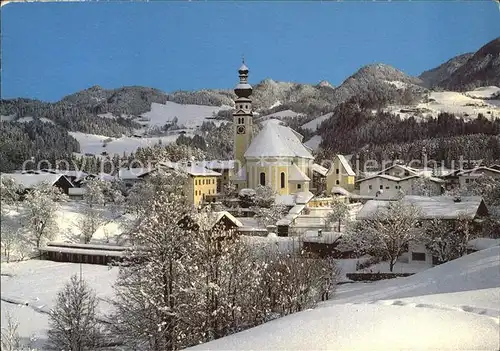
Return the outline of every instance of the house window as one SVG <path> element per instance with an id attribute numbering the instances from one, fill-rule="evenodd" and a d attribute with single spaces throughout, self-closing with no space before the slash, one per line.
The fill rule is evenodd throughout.
<path id="1" fill-rule="evenodd" d="M 265 174 L 266 173 L 262 172 L 260 174 L 260 185 L 265 186 L 265 182 L 266 182 L 265 178 Z"/>
<path id="2" fill-rule="evenodd" d="M 336 180 L 336 184 L 339 185 L 340 183 L 340 181 L 338 180 Z"/>
<path id="3" fill-rule="evenodd" d="M 389 185 L 388 187 L 387 185 L 385 189 L 390 189 Z"/>
<path id="4" fill-rule="evenodd" d="M 380 185 L 379 189 L 380 187 L 380 190 L 383 190 L 383 185 Z"/>
<path id="5" fill-rule="evenodd" d="M 280 184 L 281 188 L 285 188 L 285 173 L 283 172 L 281 172 L 280 177 Z"/>
<path id="6" fill-rule="evenodd" d="M 424 253 L 416 252 L 412 252 L 412 260 L 415 261 L 426 261 L 426 254 Z"/>
<path id="7" fill-rule="evenodd" d="M 336 169 L 336 174 L 339 174 L 340 172 L 340 170 L 338 169 Z"/>
<path id="8" fill-rule="evenodd" d="M 301 189 L 301 184 L 297 184 L 297 189 Z"/>
<path id="9" fill-rule="evenodd" d="M 469 183 L 469 179 L 465 179 L 465 183 Z"/>
<path id="10" fill-rule="evenodd" d="M 235 189 L 238 189 L 238 184 L 235 184 Z"/>
<path id="11" fill-rule="evenodd" d="M 372 185 L 371 184 L 368 186 L 369 190 L 372 190 Z"/>
<path id="12" fill-rule="evenodd" d="M 196 189 L 195 191 L 195 196 L 199 195 L 198 194 L 198 191 Z"/>

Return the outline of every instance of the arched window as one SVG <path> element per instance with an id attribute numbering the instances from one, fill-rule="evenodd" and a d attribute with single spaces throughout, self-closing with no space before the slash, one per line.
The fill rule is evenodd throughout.
<path id="1" fill-rule="evenodd" d="M 266 182 L 265 178 L 265 174 L 266 173 L 262 172 L 260 174 L 260 185 L 264 186 L 266 185 L 265 182 Z"/>
<path id="2" fill-rule="evenodd" d="M 280 184 L 281 188 L 285 188 L 285 173 L 283 172 L 281 172 L 280 177 Z"/>

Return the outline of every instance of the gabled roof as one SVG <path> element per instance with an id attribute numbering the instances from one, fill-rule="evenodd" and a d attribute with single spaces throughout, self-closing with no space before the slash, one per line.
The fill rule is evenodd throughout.
<path id="1" fill-rule="evenodd" d="M 30 174 L 8 173 L 4 173 L 0 175 L 3 178 L 12 178 L 16 183 L 20 185 L 26 189 L 30 189 L 39 184 L 44 182 L 49 184 L 54 185 L 60 178 L 64 178 L 72 187 L 72 184 L 64 175 L 60 174 L 45 173 L 39 174 Z"/>
<path id="2" fill-rule="evenodd" d="M 235 160 L 213 160 L 209 161 L 204 161 L 196 164 L 200 164 L 207 168 L 212 170 L 217 169 L 225 170 L 226 169 L 234 169 L 235 167 Z"/>
<path id="3" fill-rule="evenodd" d="M 470 175 L 476 173 L 480 173 L 476 175 L 479 175 L 485 171 L 495 173 L 500 175 L 500 170 L 495 169 L 493 168 L 482 166 L 481 167 L 477 167 L 472 169 L 464 170 L 463 170 L 458 173 L 459 176 Z"/>
<path id="4" fill-rule="evenodd" d="M 326 176 L 328 172 L 328 169 L 318 164 L 314 163 L 313 162 L 312 168 L 313 172 L 315 172 L 323 176 Z"/>
<path id="5" fill-rule="evenodd" d="M 481 197 L 472 196 L 470 197 L 462 197 L 459 202 L 456 202 L 454 197 L 444 196 L 427 197 L 421 196 L 404 196 L 401 202 L 413 205 L 419 209 L 421 219 L 456 219 L 462 216 L 472 219 L 479 215 L 487 213 L 486 207 Z M 383 211 L 392 201 L 374 200 L 368 200 L 356 216 L 357 219 L 369 219 L 374 217 L 378 211 Z"/>
<path id="6" fill-rule="evenodd" d="M 310 181 L 310 178 L 299 169 L 297 165 L 293 164 L 289 167 L 288 181 L 297 181 L 301 182 L 306 181 Z"/>
<path id="7" fill-rule="evenodd" d="M 122 180 L 135 180 L 144 175 L 151 172 L 154 169 L 150 168 L 120 168 L 118 172 L 118 178 Z"/>
<path id="8" fill-rule="evenodd" d="M 356 182 L 359 183 L 376 178 L 381 178 L 397 182 L 401 180 L 401 178 L 393 176 L 382 174 L 378 174 L 365 178 L 357 180 Z"/>
<path id="9" fill-rule="evenodd" d="M 302 143 L 300 134 L 294 131 L 290 128 L 271 121 L 268 121 L 260 132 L 252 141 L 249 147 L 243 157 L 253 157 L 257 158 L 264 157 L 298 157 L 302 158 L 313 159 L 312 155 Z"/>
<path id="10" fill-rule="evenodd" d="M 159 163 L 160 167 L 164 167 L 181 172 L 186 173 L 192 176 L 221 176 L 221 174 L 217 172 L 210 170 L 200 163 L 192 162 L 174 162 L 166 161 Z"/>
<path id="11" fill-rule="evenodd" d="M 356 175 L 351 166 L 345 157 L 345 156 L 338 154 L 337 156 L 340 162 L 344 168 L 347 173 L 348 176 L 354 176 Z"/>
<path id="12" fill-rule="evenodd" d="M 388 167 L 377 173 L 378 174 L 382 175 L 383 174 L 387 171 L 394 168 L 400 168 L 409 172 L 411 176 L 412 175 L 419 175 L 419 170 L 400 164 L 395 164 L 389 167 Z"/>

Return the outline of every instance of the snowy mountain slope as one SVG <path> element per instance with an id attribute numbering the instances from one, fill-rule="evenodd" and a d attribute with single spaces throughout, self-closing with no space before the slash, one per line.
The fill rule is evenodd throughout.
<path id="1" fill-rule="evenodd" d="M 322 141 L 322 137 L 319 135 L 315 135 L 310 139 L 303 144 L 313 150 L 317 150 Z"/>
<path id="2" fill-rule="evenodd" d="M 210 118 L 219 111 L 225 109 L 231 109 L 231 106 L 223 106 L 219 107 L 215 106 L 210 106 L 186 104 L 180 104 L 168 101 L 164 104 L 152 103 L 150 111 L 142 114 L 141 116 L 148 119 L 148 125 L 162 126 L 176 118 L 178 119 L 177 125 L 184 126 L 187 128 L 194 128 L 201 125 L 207 118 Z"/>
<path id="3" fill-rule="evenodd" d="M 431 88 L 436 86 L 443 81 L 449 78 L 455 71 L 466 63 L 475 53 L 467 53 L 460 55 L 456 56 L 435 68 L 428 70 L 423 72 L 419 77 L 423 82 L 424 86 Z"/>
<path id="4" fill-rule="evenodd" d="M 475 119 L 479 113 L 483 114 L 486 118 L 491 119 L 500 117 L 500 99 L 495 100 L 490 99 L 492 95 L 500 90 L 498 87 L 492 86 L 490 87 L 480 87 L 468 92 L 463 93 L 459 92 L 444 91 L 438 92 L 430 92 L 428 95 L 428 102 L 421 102 L 415 105 L 390 105 L 384 109 L 386 111 L 399 115 L 403 118 L 407 118 L 411 116 L 432 117 L 436 118 L 439 113 L 444 112 L 452 113 L 456 115 Z"/>
<path id="5" fill-rule="evenodd" d="M 313 120 L 301 126 L 301 128 L 305 129 L 309 129 L 313 131 L 317 131 L 316 130 L 323 121 L 329 118 L 334 114 L 331 112 L 316 118 Z"/>
<path id="6" fill-rule="evenodd" d="M 303 114 L 298 113 L 294 111 L 287 109 L 289 110 L 285 110 L 266 115 L 262 116 L 257 119 L 260 121 L 262 121 L 270 119 L 274 119 L 291 118 L 295 118 L 303 116 Z"/>
<path id="7" fill-rule="evenodd" d="M 152 146 L 159 143 L 160 141 L 165 145 L 176 141 L 180 134 L 177 133 L 170 135 L 154 137 L 144 137 L 140 138 L 123 136 L 119 138 L 112 138 L 100 135 L 88 134 L 77 132 L 70 132 L 69 134 L 75 138 L 79 142 L 81 153 L 86 154 L 99 155 L 103 152 L 107 152 L 111 156 L 115 154 L 123 155 L 123 153 L 130 154 L 135 151 L 140 147 Z M 189 133 L 186 133 L 185 136 L 193 136 Z M 106 142 L 105 140 L 110 140 Z"/>
<path id="8" fill-rule="evenodd" d="M 248 350 L 252 349 L 295 350 L 313 349 L 317 350 L 340 349 L 360 350 L 415 349 L 465 350 L 478 349 L 499 349 L 499 331 L 500 263 L 498 259 L 500 252 L 500 246 L 475 253 L 405 278 L 399 278 L 367 284 L 348 284 L 341 286 L 334 299 L 321 304 L 315 309 L 297 313 L 230 336 L 190 348 L 190 350 Z"/>
<path id="9" fill-rule="evenodd" d="M 448 90 L 458 90 L 456 91 L 470 90 L 479 86 L 487 86 L 491 85 L 500 86 L 500 37 L 498 37 L 483 46 L 461 66 L 454 71 L 448 78 L 440 82 L 439 86 Z"/>

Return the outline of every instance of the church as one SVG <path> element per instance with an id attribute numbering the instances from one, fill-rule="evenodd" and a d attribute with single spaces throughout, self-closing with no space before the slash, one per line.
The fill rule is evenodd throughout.
<path id="1" fill-rule="evenodd" d="M 259 131 L 254 121 L 251 96 L 253 87 L 248 83 L 249 68 L 243 63 L 239 70 L 239 82 L 234 90 L 237 96 L 235 103 L 235 110 L 233 114 L 233 128 L 235 171 L 231 179 L 237 189 L 249 188 L 254 189 L 259 185 L 271 187 L 278 195 L 288 195 L 309 191 L 312 177 L 312 167 L 314 159 L 309 148 L 302 144 L 303 136 L 287 126 L 282 125 L 280 120 L 272 119 L 261 122 L 262 127 Z"/>

